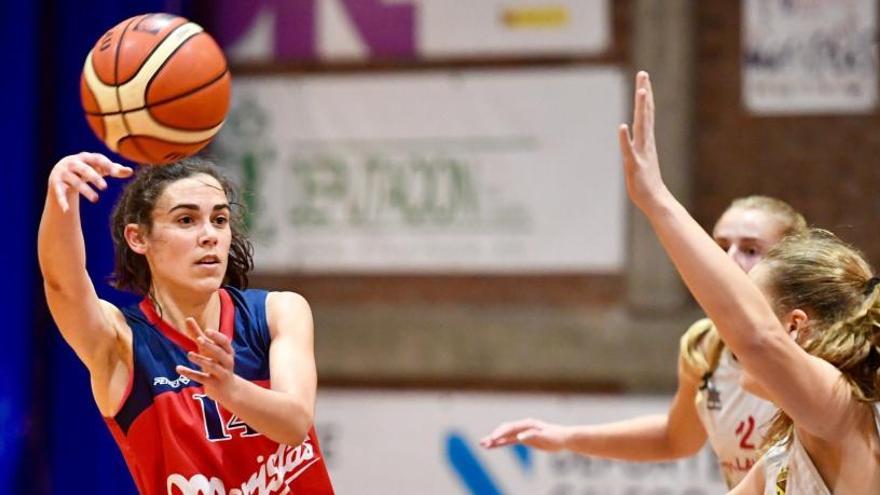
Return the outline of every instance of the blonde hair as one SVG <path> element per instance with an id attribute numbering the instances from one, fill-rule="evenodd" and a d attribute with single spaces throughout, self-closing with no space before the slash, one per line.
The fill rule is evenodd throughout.
<path id="1" fill-rule="evenodd" d="M 712 321 L 705 317 L 692 324 L 681 338 L 679 346 L 679 353 L 684 364 L 684 370 L 693 381 L 699 382 L 716 369 L 725 345 L 718 334 Z"/>
<path id="2" fill-rule="evenodd" d="M 783 315 L 794 309 L 803 309 L 809 316 L 809 325 L 800 343 L 806 351 L 830 363 L 840 370 L 855 399 L 866 403 L 880 400 L 880 307 L 880 291 L 877 287 L 879 281 L 859 251 L 843 242 L 831 233 L 820 229 L 811 229 L 801 234 L 787 237 L 771 250 L 764 260 L 769 270 L 770 290 L 774 298 L 773 305 L 778 315 Z M 783 411 L 779 411 L 772 422 L 765 440 L 765 447 L 781 441 L 790 441 L 793 427 L 792 421 Z"/>
<path id="3" fill-rule="evenodd" d="M 759 195 L 752 195 L 735 199 L 731 203 L 725 212 L 735 208 L 755 210 L 774 215 L 781 221 L 782 231 L 782 235 L 786 236 L 804 231 L 807 227 L 807 223 L 804 217 L 786 202 L 775 198 Z"/>
<path id="4" fill-rule="evenodd" d="M 694 323 L 683 336 L 680 342 L 680 355 L 685 367 L 686 372 L 694 379 L 700 379 L 715 370 L 725 346 L 711 321 L 707 319 Z M 755 210 L 775 216 L 781 223 L 781 233 L 783 237 L 802 233 L 807 230 L 807 224 L 805 218 L 786 202 L 775 198 L 759 195 L 752 195 L 735 199 L 731 203 L 726 209 L 725 213 L 735 208 Z"/>

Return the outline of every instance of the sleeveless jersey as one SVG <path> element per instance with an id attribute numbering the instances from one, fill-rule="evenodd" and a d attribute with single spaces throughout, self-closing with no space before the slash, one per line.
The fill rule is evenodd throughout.
<path id="1" fill-rule="evenodd" d="M 790 447 L 786 448 L 783 443 L 777 444 L 770 448 L 765 457 L 765 484 L 764 495 L 832 495 L 797 435 L 795 434 Z M 874 403 L 874 415 L 876 431 L 880 434 L 880 403 Z"/>
<path id="2" fill-rule="evenodd" d="M 177 495 L 264 495 L 281 493 L 326 495 L 333 492 L 314 428 L 300 445 L 292 446 L 278 443 L 254 430 L 205 394 L 203 386 L 175 372 L 177 364 L 199 370 L 187 357 L 187 350 L 197 351 L 197 346 L 160 318 L 149 299 L 122 310 L 132 331 L 133 369 L 120 411 L 105 420 L 122 452 L 140 493 L 150 495 L 166 494 Z M 221 305 L 219 331 L 228 337 L 235 352 L 234 373 L 240 377 L 266 388 L 270 386 L 269 359 L 270 336 L 265 309 L 266 291 L 226 288 L 219 290 Z"/>
<path id="3" fill-rule="evenodd" d="M 777 409 L 772 403 L 764 400 L 744 390 L 740 384 L 741 368 L 729 350 L 725 348 L 719 359 L 717 368 L 703 379 L 696 402 L 696 408 L 711 445 L 717 456 L 722 474 L 729 489 L 739 483 L 757 461 L 759 456 L 758 450 L 765 436 L 767 428 Z"/>

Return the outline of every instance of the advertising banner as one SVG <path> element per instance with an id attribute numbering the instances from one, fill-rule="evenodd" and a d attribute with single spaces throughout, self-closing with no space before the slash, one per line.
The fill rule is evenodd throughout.
<path id="1" fill-rule="evenodd" d="M 877 37 L 877 1 L 871 0 L 816 1 L 810 0 L 743 0 L 742 80 L 744 104 L 750 112 L 762 115 L 850 113 L 868 113 L 876 107 L 878 82 Z"/>
<path id="2" fill-rule="evenodd" d="M 215 4 L 216 24 L 213 29 L 233 62 L 333 61 L 363 61 L 388 59 L 425 60 L 490 56 L 579 56 L 600 54 L 611 45 L 611 2 L 607 0 L 476 0 L 460 1 L 438 0 L 333 0 L 261 1 L 217 0 Z"/>
<path id="3" fill-rule="evenodd" d="M 449 495 L 705 495 L 727 493 L 719 474 L 714 454 L 708 447 L 695 456 L 675 462 L 651 463 L 631 463 L 588 458 L 569 453 L 548 453 L 522 446 L 485 450 L 477 442 L 503 421 L 531 417 L 563 424 L 596 423 L 666 412 L 672 397 L 537 394 L 388 391 L 364 391 L 322 388 L 319 392 L 316 425 L 334 485 L 339 493 Z"/>
<path id="4" fill-rule="evenodd" d="M 436 71 L 414 73 L 288 77 L 262 76 L 236 78 L 233 107 L 214 150 L 245 188 L 248 225 L 256 244 L 258 272 L 542 272 L 620 272 L 624 258 L 625 196 L 615 129 L 624 118 L 626 84 L 619 70 L 608 67 L 544 70 Z"/>

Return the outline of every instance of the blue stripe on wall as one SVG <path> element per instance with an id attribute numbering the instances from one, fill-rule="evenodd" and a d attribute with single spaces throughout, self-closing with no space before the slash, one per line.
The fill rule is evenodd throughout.
<path id="1" fill-rule="evenodd" d="M 0 493 L 15 493 L 18 473 L 22 471 L 27 434 L 30 423 L 28 419 L 29 387 L 33 292 L 36 269 L 33 199 L 34 149 L 36 122 L 36 42 L 37 8 L 33 2 L 1 2 L 0 17 L 5 21 L 0 36 L 0 46 L 4 46 L 4 76 L 0 78 L 5 111 L 0 123 L 0 132 L 3 137 L 4 217 L 4 237 L 0 245 L 0 259 L 3 263 L 4 274 L 0 290 L 4 323 L 3 334 L 3 358 L 0 362 L 0 429 Z"/>
<path id="2" fill-rule="evenodd" d="M 462 483 L 471 495 L 503 495 L 486 467 L 480 460 L 469 445 L 465 436 L 452 431 L 446 438 L 446 454 L 449 461 Z"/>

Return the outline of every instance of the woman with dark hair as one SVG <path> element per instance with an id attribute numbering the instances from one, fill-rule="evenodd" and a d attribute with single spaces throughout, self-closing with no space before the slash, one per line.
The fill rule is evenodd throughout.
<path id="1" fill-rule="evenodd" d="M 312 424 L 316 389 L 312 315 L 306 300 L 294 293 L 246 289 L 248 272 L 252 267 L 252 247 L 240 226 L 232 184 L 210 163 L 195 157 L 162 167 L 143 167 L 126 187 L 112 214 L 112 232 L 116 253 L 115 285 L 145 296 L 140 304 L 122 309 L 98 298 L 86 269 L 85 249 L 79 216 L 79 195 L 95 203 L 107 184 L 105 177 L 128 178 L 134 172 L 98 153 L 81 153 L 60 159 L 50 174 L 46 202 L 39 230 L 38 251 L 48 305 L 59 330 L 89 371 L 94 398 L 124 456 L 141 493 L 295 493 L 328 494 L 333 492 Z"/>

